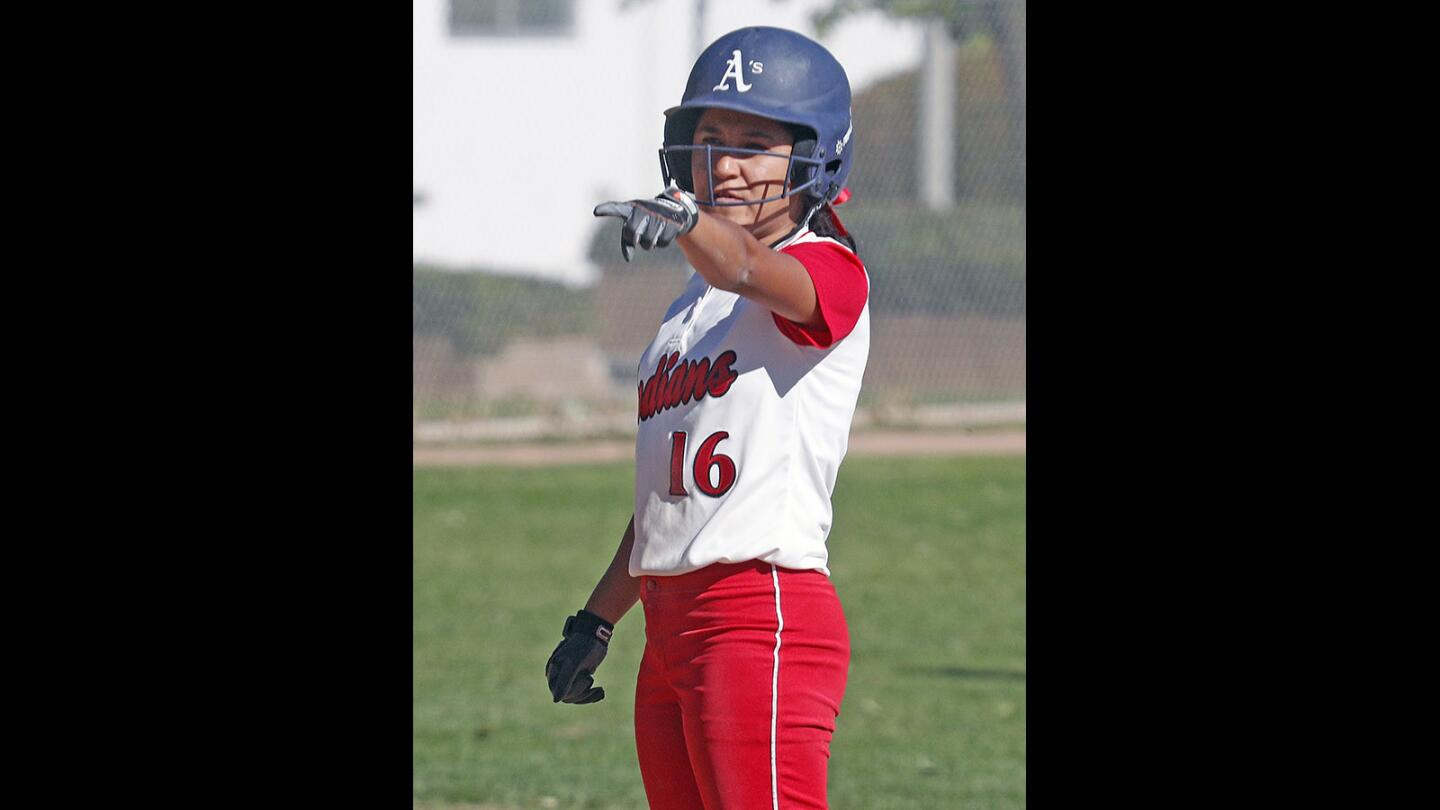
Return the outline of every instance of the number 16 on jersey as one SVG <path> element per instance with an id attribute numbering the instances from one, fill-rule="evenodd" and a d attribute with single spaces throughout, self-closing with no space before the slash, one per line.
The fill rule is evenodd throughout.
<path id="1" fill-rule="evenodd" d="M 713 497 L 724 495 L 734 485 L 737 474 L 735 463 L 732 458 L 716 451 L 718 445 L 730 436 L 727 431 L 717 431 L 701 442 L 695 454 L 691 467 L 693 484 L 704 494 Z M 685 431 L 677 431 L 672 434 L 669 495 L 680 497 L 688 496 L 689 492 L 685 487 L 686 458 L 688 435 Z"/>

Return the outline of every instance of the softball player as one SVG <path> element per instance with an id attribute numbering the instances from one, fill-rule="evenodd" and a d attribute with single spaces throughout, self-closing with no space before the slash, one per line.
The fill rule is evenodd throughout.
<path id="1" fill-rule="evenodd" d="M 605 696 L 592 680 L 616 624 L 637 600 L 643 602 L 647 636 L 634 699 L 637 752 L 648 801 L 655 809 L 824 808 L 829 744 L 845 687 L 849 658 L 847 626 L 827 567 L 832 495 L 869 352 L 868 276 L 833 208 L 849 196 L 845 184 L 853 158 L 850 87 L 844 69 L 824 47 L 792 31 L 757 26 L 728 33 L 708 47 L 695 63 L 680 105 L 667 110 L 661 164 L 666 189 L 656 198 L 601 203 L 594 214 L 622 218 L 621 254 L 676 243 L 696 272 L 669 310 L 639 365 L 634 514 L 614 557 L 583 609 L 565 621 L 562 640 L 545 668 L 554 701 L 587 704 Z"/>

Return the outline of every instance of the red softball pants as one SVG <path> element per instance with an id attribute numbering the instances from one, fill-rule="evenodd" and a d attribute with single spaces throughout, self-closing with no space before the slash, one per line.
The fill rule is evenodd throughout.
<path id="1" fill-rule="evenodd" d="M 829 578 L 819 571 L 796 571 L 758 562 L 715 564 L 685 575 L 642 578 L 641 596 L 646 622 L 646 643 L 637 681 L 635 713 L 637 752 L 644 785 L 651 810 L 790 810 L 827 807 L 826 781 L 829 746 L 845 688 L 850 656 L 848 634 L 839 599 Z"/>

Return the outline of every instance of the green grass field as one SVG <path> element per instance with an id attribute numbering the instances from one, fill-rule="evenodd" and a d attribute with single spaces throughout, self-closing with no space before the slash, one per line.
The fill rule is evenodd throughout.
<path id="1" fill-rule="evenodd" d="M 637 607 L 621 622 L 596 681 L 607 690 L 606 700 L 589 706 L 552 705 L 542 672 L 565 617 L 580 607 L 607 563 L 630 516 L 631 467 L 623 465 L 548 469 L 419 469 L 413 476 L 413 788 L 416 807 L 479 806 L 486 808 L 644 808 L 645 802 L 633 744 L 632 705 L 634 677 L 643 643 L 643 612 Z M 832 748 L 828 793 L 834 810 L 883 810 L 887 808 L 1019 808 L 1025 805 L 1026 714 L 1025 459 L 1017 458 L 847 459 L 839 476 L 830 542 L 832 577 L 846 611 L 852 643 L 852 669 Z"/>

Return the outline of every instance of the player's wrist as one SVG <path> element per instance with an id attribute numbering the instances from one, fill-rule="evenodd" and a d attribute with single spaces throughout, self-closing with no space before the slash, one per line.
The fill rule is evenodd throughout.
<path id="1" fill-rule="evenodd" d="M 607 646 L 614 629 L 614 624 L 595 613 L 585 609 L 581 609 L 573 616 L 567 617 L 562 634 L 567 637 L 576 634 L 595 638 Z"/>
<path id="2" fill-rule="evenodd" d="M 668 187 L 659 194 L 657 198 L 671 201 L 680 205 L 685 213 L 685 222 L 677 234 L 677 238 L 686 234 L 694 228 L 700 214 L 698 205 L 693 195 L 682 189 L 672 180 Z"/>

